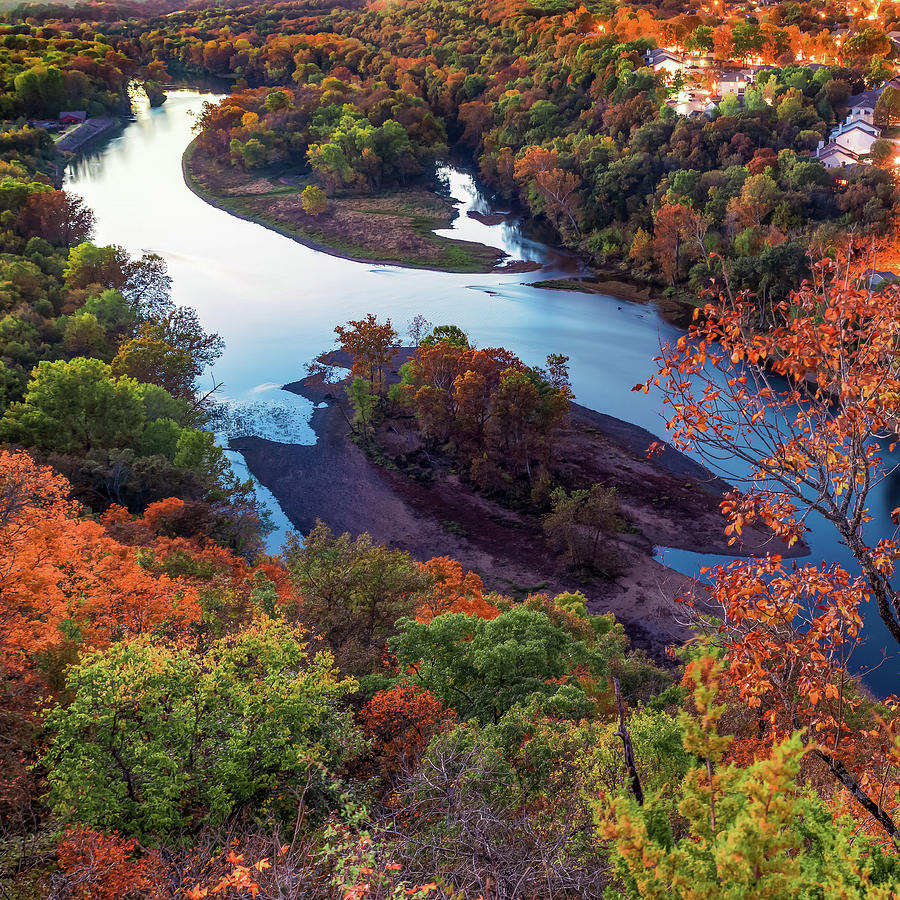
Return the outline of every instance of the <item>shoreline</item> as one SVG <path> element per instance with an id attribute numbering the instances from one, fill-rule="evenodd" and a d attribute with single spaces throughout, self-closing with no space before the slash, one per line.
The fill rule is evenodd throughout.
<path id="1" fill-rule="evenodd" d="M 671 323 L 684 328 L 692 321 L 693 314 L 698 305 L 683 297 L 677 296 L 667 296 L 659 290 L 655 284 L 634 278 L 630 280 L 626 273 L 615 269 L 591 268 L 586 276 L 543 280 L 529 283 L 530 287 L 544 290 L 571 291 L 592 295 L 600 295 L 632 303 L 654 305 L 662 317 Z"/>
<path id="2" fill-rule="evenodd" d="M 193 194 L 211 206 L 245 221 L 251 222 L 315 251 L 340 259 L 365 265 L 394 267 L 454 274 L 516 274 L 540 271 L 544 266 L 537 262 L 521 260 L 505 263 L 503 251 L 488 245 L 446 238 L 444 240 L 462 247 L 473 246 L 492 251 L 496 261 L 493 266 L 474 269 L 451 268 L 410 260 L 388 260 L 349 253 L 329 244 L 314 240 L 291 229 L 236 207 L 201 184 L 191 168 L 191 162 L 198 145 L 196 136 L 183 151 L 181 164 L 184 183 Z M 666 297 L 659 292 L 655 285 L 635 279 L 630 281 L 624 272 L 588 267 L 588 274 L 576 277 L 564 277 L 525 282 L 530 287 L 546 290 L 561 290 L 606 296 L 615 299 L 639 304 L 653 303 L 667 320 L 677 324 L 689 321 L 695 307 L 689 301 Z M 484 224 L 496 224 L 506 216 L 498 213 L 483 214 L 469 209 L 464 215 Z"/>
<path id="3" fill-rule="evenodd" d="M 185 184 L 193 194 L 211 206 L 245 221 L 249 221 L 313 250 L 337 258 L 366 265 L 395 267 L 455 274 L 498 274 L 536 271 L 542 267 L 538 264 L 520 261 L 503 264 L 505 254 L 500 249 L 470 242 L 444 238 L 447 242 L 464 248 L 468 246 L 478 248 L 495 259 L 495 264 L 476 269 L 443 267 L 409 260 L 387 260 L 348 253 L 328 244 L 322 243 L 301 235 L 287 227 L 277 224 L 236 208 L 224 198 L 211 192 L 201 184 L 191 168 L 191 162 L 197 147 L 198 137 L 194 137 L 182 155 L 181 166 Z"/>

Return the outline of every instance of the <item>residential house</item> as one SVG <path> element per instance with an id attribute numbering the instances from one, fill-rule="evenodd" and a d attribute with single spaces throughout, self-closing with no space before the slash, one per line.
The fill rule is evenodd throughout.
<path id="1" fill-rule="evenodd" d="M 874 119 L 875 109 L 882 92 L 884 88 L 879 88 L 860 93 L 849 98 L 848 102 L 849 110 L 847 122 L 856 121 L 862 121 L 874 126 Z"/>
<path id="2" fill-rule="evenodd" d="M 852 152 L 858 156 L 863 156 L 871 152 L 872 147 L 881 135 L 881 129 L 861 120 L 849 119 L 832 131 L 830 137 L 830 142 Z"/>
<path id="3" fill-rule="evenodd" d="M 752 76 L 743 71 L 724 71 L 719 74 L 714 91 L 723 97 L 730 95 L 736 95 L 739 99 L 743 97 L 748 86 L 752 85 L 753 81 Z"/>
<path id="4" fill-rule="evenodd" d="M 684 57 L 679 54 L 664 48 L 647 50 L 645 56 L 645 61 L 647 66 L 655 71 L 665 71 L 670 77 L 678 73 L 684 73 L 686 66 Z"/>
<path id="5" fill-rule="evenodd" d="M 65 125 L 76 124 L 80 124 L 86 121 L 87 117 L 86 111 L 62 111 L 59 116 L 60 123 Z"/>
<path id="6" fill-rule="evenodd" d="M 857 155 L 850 150 L 832 142 L 820 141 L 815 154 L 816 159 L 820 162 L 828 169 L 843 168 L 848 166 L 855 165 L 859 162 Z"/>

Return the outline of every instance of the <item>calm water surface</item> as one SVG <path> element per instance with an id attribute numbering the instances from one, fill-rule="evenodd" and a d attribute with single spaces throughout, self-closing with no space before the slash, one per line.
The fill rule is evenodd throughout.
<path id="1" fill-rule="evenodd" d="M 179 90 L 160 109 L 138 108 L 135 121 L 104 148 L 73 163 L 66 174 L 66 187 L 84 197 L 97 216 L 96 242 L 121 244 L 133 252 L 155 252 L 167 259 L 176 302 L 196 307 L 206 328 L 223 335 L 227 349 L 213 371 L 228 409 L 220 426 L 223 439 L 252 435 L 287 443 L 312 443 L 315 436 L 307 424 L 312 405 L 279 387 L 304 376 L 306 362 L 334 344 L 333 326 L 369 312 L 390 317 L 401 332 L 412 317 L 421 313 L 434 323 L 457 323 L 481 346 L 508 346 L 529 364 L 541 364 L 549 352 L 569 354 L 573 387 L 580 403 L 640 425 L 662 438 L 666 435 L 659 396 L 632 393 L 629 388 L 648 377 L 660 343 L 680 334 L 651 307 L 600 296 L 532 288 L 527 282 L 579 272 L 580 264 L 572 257 L 524 237 L 516 219 L 488 227 L 465 215 L 466 210 L 490 211 L 470 177 L 454 170 L 445 171 L 461 216 L 444 233 L 502 248 L 514 259 L 535 260 L 545 265 L 541 271 L 525 274 L 460 275 L 360 264 L 323 254 L 209 206 L 189 191 L 181 175 L 181 155 L 192 137 L 193 118 L 209 95 Z M 874 607 L 866 610 L 868 642 L 855 660 L 860 667 L 877 667 L 866 678 L 875 690 L 897 691 L 897 655 L 882 661 L 889 639 Z M 824 522 L 812 522 L 811 562 L 836 561 L 856 571 L 849 554 Z M 886 486 L 874 497 L 870 540 L 891 531 L 889 511 L 900 504 L 900 484 Z M 672 549 L 661 554 L 667 564 L 691 575 L 717 558 Z M 276 517 L 276 545 L 289 524 L 268 491 L 259 492 Z M 230 454 L 237 469 L 247 471 L 238 453 Z"/>

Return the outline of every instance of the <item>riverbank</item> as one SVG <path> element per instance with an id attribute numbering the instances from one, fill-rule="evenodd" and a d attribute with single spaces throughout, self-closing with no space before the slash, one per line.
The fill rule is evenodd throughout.
<path id="1" fill-rule="evenodd" d="M 531 287 L 547 290 L 566 291 L 607 296 L 633 303 L 653 303 L 666 320 L 682 328 L 686 328 L 692 320 L 695 308 L 702 303 L 699 298 L 686 294 L 670 295 L 660 290 L 657 286 L 637 278 L 629 279 L 626 274 L 615 270 L 594 269 L 592 274 L 574 278 L 541 280 L 530 284 Z"/>
<path id="2" fill-rule="evenodd" d="M 300 446 L 247 437 L 231 442 L 244 456 L 252 474 L 273 493 L 295 527 L 306 534 L 320 518 L 336 532 L 370 533 L 376 541 L 405 550 L 421 560 L 448 555 L 482 576 L 487 589 L 518 597 L 537 591 L 556 593 L 577 589 L 587 594 L 593 612 L 612 611 L 626 627 L 633 643 L 659 656 L 668 643 L 684 641 L 690 633 L 678 620 L 675 600 L 693 589 L 695 582 L 653 559 L 658 545 L 733 556 L 786 551 L 770 534 L 748 530 L 740 547 L 728 547 L 718 503 L 727 484 L 670 446 L 649 461 L 645 453 L 654 436 L 639 427 L 575 404 L 554 455 L 555 462 L 581 481 L 615 486 L 622 510 L 633 530 L 610 537 L 621 571 L 613 580 L 571 571 L 545 540 L 540 517 L 507 508 L 480 494 L 447 469 L 438 469 L 430 479 L 416 479 L 391 464 L 391 452 L 406 440 L 401 423 L 389 422 L 379 438 L 384 465 L 378 465 L 350 439 L 343 386 L 309 378 L 284 387 L 318 404 L 310 422 L 318 438 L 314 446 Z M 327 357 L 330 364 L 347 362 L 337 353 Z M 405 356 L 398 356 L 393 366 L 395 372 Z"/>
<path id="3" fill-rule="evenodd" d="M 452 202 L 420 186 L 403 188 L 369 196 L 329 198 L 325 212 L 314 216 L 303 211 L 300 195 L 305 185 L 295 180 L 256 175 L 220 165 L 202 152 L 195 138 L 183 153 L 182 166 L 185 182 L 194 193 L 210 205 L 243 219 L 254 222 L 320 252 L 365 264 L 389 264 L 447 272 L 481 274 L 497 271 L 523 271 L 513 266 L 502 266 L 503 253 L 496 248 L 438 236 L 432 231 L 449 227 L 458 214 Z"/>

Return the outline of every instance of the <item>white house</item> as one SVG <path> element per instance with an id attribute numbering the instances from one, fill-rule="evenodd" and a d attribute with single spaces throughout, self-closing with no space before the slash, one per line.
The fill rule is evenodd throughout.
<path id="1" fill-rule="evenodd" d="M 881 129 L 864 121 L 852 120 L 844 123 L 832 132 L 830 136 L 830 141 L 835 144 L 860 156 L 870 153 L 872 147 L 881 135 Z"/>
<path id="2" fill-rule="evenodd" d="M 686 68 L 686 63 L 683 56 L 667 49 L 662 48 L 645 51 L 645 61 L 647 66 L 655 71 L 665 71 L 669 76 L 673 76 L 679 72 L 683 73 Z"/>
<path id="3" fill-rule="evenodd" d="M 827 143 L 821 140 L 815 154 L 816 158 L 828 169 L 842 168 L 853 165 L 858 164 L 858 158 L 856 154 L 849 150 L 841 146 L 831 142 Z"/>
<path id="4" fill-rule="evenodd" d="M 715 87 L 715 91 L 723 97 L 733 94 L 740 98 L 745 94 L 747 87 L 753 83 L 753 77 L 742 71 L 723 71 L 718 77 Z"/>

